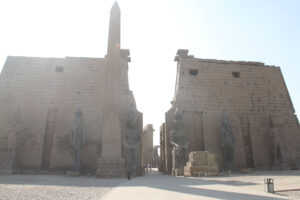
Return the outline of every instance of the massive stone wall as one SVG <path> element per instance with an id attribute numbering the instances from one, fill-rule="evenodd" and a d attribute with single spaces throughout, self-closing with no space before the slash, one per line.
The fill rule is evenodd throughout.
<path id="1" fill-rule="evenodd" d="M 76 110 L 81 107 L 84 124 L 83 130 L 86 138 L 85 144 L 82 150 L 82 161 L 83 169 L 89 171 L 94 171 L 97 167 L 97 158 L 101 156 L 101 143 L 105 80 L 105 67 L 106 63 L 104 58 L 77 58 L 73 57 L 57 58 L 14 57 L 8 56 L 0 77 L 0 163 L 4 163 L 7 159 L 8 133 L 9 125 L 13 119 L 14 111 L 17 106 L 21 111 L 22 130 L 20 135 L 19 152 L 18 158 L 21 170 L 65 170 L 69 168 L 73 160 L 71 151 L 70 140 L 70 133 Z M 137 130 L 138 134 L 142 134 L 142 114 L 137 111 L 133 95 L 128 86 L 128 78 L 127 74 L 128 66 L 128 57 L 121 57 L 121 80 L 122 84 L 121 99 L 123 103 L 120 119 L 124 131 L 129 113 L 132 108 L 137 112 Z"/>
<path id="2" fill-rule="evenodd" d="M 299 123 L 294 110 L 289 94 L 279 67 L 271 66 L 267 66 L 262 63 L 254 62 L 241 62 L 203 59 L 198 59 L 188 55 L 188 50 L 179 50 L 175 60 L 178 61 L 177 66 L 177 71 L 176 88 L 172 107 L 166 114 L 166 135 L 172 128 L 175 108 L 179 108 L 183 110 L 183 117 L 185 130 L 189 143 L 189 151 L 209 151 L 216 154 L 216 158 L 219 164 L 224 167 L 228 159 L 224 153 L 224 148 L 232 151 L 233 159 L 234 169 L 238 169 L 247 167 L 256 168 L 269 168 L 276 165 L 274 155 L 275 148 L 279 147 L 281 152 L 284 161 L 281 162 L 282 166 L 294 166 L 299 165 L 300 151 L 299 143 L 300 141 L 300 132 Z M 232 134 L 232 146 L 228 149 L 222 140 L 222 134 L 228 135 Z M 274 144 L 274 137 L 272 133 L 272 129 L 276 129 L 280 144 Z"/>
<path id="3" fill-rule="evenodd" d="M 75 111 L 80 107 L 83 113 L 85 124 L 84 130 L 87 136 L 87 144 L 83 151 L 83 163 L 89 168 L 96 168 L 96 162 L 93 162 L 97 156 L 101 130 L 101 114 L 104 84 L 104 59 L 74 58 L 64 58 L 66 59 L 55 58 L 8 57 L 2 72 L 0 85 L 1 111 L 1 125 L 0 133 L 3 138 L 1 145 L 1 161 L 5 160 L 6 153 L 5 149 L 7 145 L 5 138 L 7 138 L 7 125 L 12 118 L 13 111 L 16 106 L 20 107 L 23 126 L 20 154 L 20 163 L 23 169 L 33 169 L 43 167 L 51 169 L 59 169 L 68 167 L 72 161 L 69 146 L 69 141 L 70 129 Z M 46 165 L 42 163 L 44 155 L 52 160 Z"/>
<path id="4" fill-rule="evenodd" d="M 129 89 L 128 76 L 128 64 L 131 60 L 129 49 L 120 49 L 120 22 L 121 18 L 120 9 L 116 1 L 112 7 L 110 17 L 108 48 L 106 58 L 77 58 L 73 57 L 57 58 L 8 57 L 0 77 L 0 173 L 9 171 L 13 174 L 17 170 L 46 170 L 65 171 L 69 169 L 68 175 L 78 175 L 80 171 L 96 172 L 98 177 L 120 177 L 131 171 L 133 175 L 141 174 L 141 142 L 143 119 L 142 113 L 137 110 L 133 94 Z"/>

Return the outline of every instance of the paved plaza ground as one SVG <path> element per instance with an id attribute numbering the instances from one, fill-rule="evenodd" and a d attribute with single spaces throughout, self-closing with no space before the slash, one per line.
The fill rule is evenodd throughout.
<path id="1" fill-rule="evenodd" d="M 247 174 L 234 174 L 230 176 L 190 178 L 182 177 L 177 177 L 162 175 L 154 170 L 143 177 L 138 177 L 131 180 L 123 179 L 100 179 L 93 177 L 68 177 L 61 175 L 0 175 L 0 199 L 91 199 L 115 200 L 122 199 L 146 200 L 165 199 L 178 200 L 186 199 L 190 200 L 203 199 L 250 200 L 269 200 L 273 199 L 277 200 L 286 199 L 300 199 L 300 170 L 286 171 L 266 171 L 254 172 Z M 265 178 L 273 178 L 274 180 L 276 194 L 268 194 L 264 192 L 264 184 L 263 182 Z"/>
<path id="2" fill-rule="evenodd" d="M 100 179 L 93 177 L 69 177 L 61 175 L 0 175 L 0 200 L 40 200 L 44 199 L 49 200 L 57 199 L 61 200 L 70 199 L 101 199 L 104 195 L 110 191 L 115 187 L 121 184 L 124 179 Z"/>

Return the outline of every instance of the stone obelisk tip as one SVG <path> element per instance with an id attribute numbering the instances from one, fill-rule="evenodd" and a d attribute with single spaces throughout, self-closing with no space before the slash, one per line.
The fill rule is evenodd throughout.
<path id="1" fill-rule="evenodd" d="M 120 9 L 118 4 L 116 0 L 111 9 L 109 26 L 109 30 L 108 47 L 107 54 L 110 55 L 115 54 L 120 48 Z"/>
<path id="2" fill-rule="evenodd" d="M 116 9 L 120 11 L 120 9 L 117 1 L 115 1 L 113 5 L 111 10 Z"/>

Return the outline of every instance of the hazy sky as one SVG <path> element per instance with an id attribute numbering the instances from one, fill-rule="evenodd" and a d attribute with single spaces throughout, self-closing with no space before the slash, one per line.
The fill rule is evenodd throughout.
<path id="1" fill-rule="evenodd" d="M 175 85 L 176 63 L 173 62 L 177 49 L 182 48 L 189 49 L 191 54 L 199 58 L 251 61 L 259 61 L 271 65 L 280 66 L 297 113 L 299 114 L 300 108 L 300 1 L 295 0 L 178 0 L 118 0 L 121 10 L 121 48 L 128 48 L 131 52 L 132 61 L 129 66 L 130 89 L 134 91 L 138 109 L 144 114 L 144 125 L 150 123 L 154 124 L 155 132 L 155 145 L 159 142 L 159 127 L 164 120 L 164 114 L 170 107 L 170 102 L 173 97 Z M 108 28 L 110 8 L 115 0 L 0 0 L 0 71 L 8 55 L 20 56 L 59 57 L 71 56 L 90 57 L 105 57 L 107 46 Z"/>

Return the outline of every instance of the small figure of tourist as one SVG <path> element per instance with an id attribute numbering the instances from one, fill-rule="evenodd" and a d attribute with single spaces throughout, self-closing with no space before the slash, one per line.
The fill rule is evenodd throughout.
<path id="1" fill-rule="evenodd" d="M 127 175 L 128 180 L 131 180 L 131 172 L 129 171 L 128 170 Z"/>

